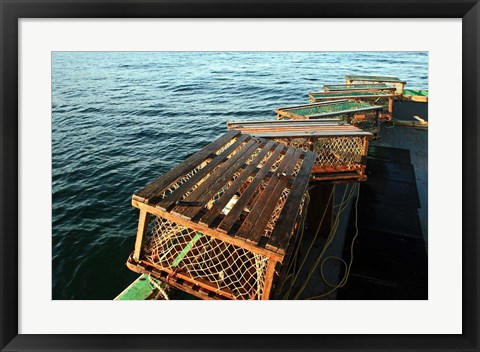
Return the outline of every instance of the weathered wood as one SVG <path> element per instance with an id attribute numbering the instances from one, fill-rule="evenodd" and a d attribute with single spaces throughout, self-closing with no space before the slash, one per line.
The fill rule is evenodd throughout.
<path id="1" fill-rule="evenodd" d="M 270 298 L 271 290 L 274 279 L 275 273 L 275 269 L 277 262 L 273 260 L 268 260 L 266 273 L 264 287 L 262 295 L 262 300 L 269 300 Z"/>
<path id="2" fill-rule="evenodd" d="M 219 231 L 223 232 L 228 233 L 232 227 L 239 218 L 242 212 L 260 185 L 264 178 L 269 172 L 271 167 L 274 163 L 284 148 L 282 145 L 278 145 L 274 152 L 263 166 L 257 173 L 252 181 L 247 188 L 243 193 L 241 198 L 237 202 L 227 215 L 222 221 L 217 228 Z M 240 241 L 244 241 L 241 238 Z"/>
<path id="3" fill-rule="evenodd" d="M 274 120 L 270 120 L 268 121 L 227 121 L 227 127 L 230 131 L 230 129 L 240 129 L 247 128 L 252 125 L 256 127 L 275 127 L 283 122 L 282 121 Z M 310 125 L 319 126 L 337 124 L 343 122 L 339 119 L 324 119 L 320 120 L 312 120 L 299 122 L 295 121 L 288 121 L 290 126 L 294 126 L 305 127 L 305 125 Z"/>
<path id="4" fill-rule="evenodd" d="M 235 180 L 228 190 L 225 191 L 215 203 L 211 209 L 206 212 L 198 222 L 205 225 L 210 226 L 212 223 L 218 216 L 235 194 L 245 182 L 248 178 L 271 149 L 274 145 L 274 141 L 269 141 L 259 153 L 253 161 L 242 172 Z"/>
<path id="5" fill-rule="evenodd" d="M 211 295 L 203 294 L 199 295 L 199 289 L 201 287 L 205 289 L 209 292 L 214 292 L 215 294 L 212 298 L 217 299 L 234 299 L 233 295 L 227 291 L 221 290 L 202 280 L 194 280 L 190 277 L 179 272 L 172 276 L 173 271 L 167 268 L 157 268 L 154 264 L 141 261 L 136 263 L 134 262 L 127 261 L 127 267 L 131 270 L 140 274 L 151 275 L 157 279 L 169 285 L 179 289 L 202 299 L 212 299 Z M 180 280 L 183 280 L 183 285 L 176 282 Z M 199 288 L 197 289 L 195 289 L 195 286 Z M 204 297 L 206 296 L 211 297 L 211 298 Z"/>
<path id="6" fill-rule="evenodd" d="M 396 89 L 396 96 L 403 96 L 404 88 L 407 82 L 401 80 L 397 77 L 383 76 L 372 76 L 350 75 L 346 75 L 345 80 L 346 84 L 352 84 L 356 83 L 360 84 L 371 83 L 385 83 L 394 86 Z"/>
<path id="7" fill-rule="evenodd" d="M 194 175 L 179 187 L 171 194 L 164 199 L 159 201 L 157 206 L 162 209 L 166 210 L 171 208 L 178 201 L 196 184 L 201 180 L 218 165 L 222 162 L 236 149 L 243 143 L 247 141 L 251 138 L 249 135 L 242 135 L 230 146 L 217 156 L 209 163 L 205 167 L 201 169 Z M 158 194 L 152 197 L 152 198 L 160 196 Z M 149 202 L 155 204 L 155 201 Z"/>
<path id="8" fill-rule="evenodd" d="M 276 175 L 271 178 L 249 214 L 238 231 L 236 236 L 245 238 L 250 243 L 258 244 L 261 237 L 282 194 L 285 189 L 297 162 L 303 153 L 302 149 L 296 149 L 291 156 L 285 156 L 278 168 Z M 308 185 L 308 178 L 306 181 L 306 185 Z M 292 232 L 293 227 L 292 225 L 291 231 Z"/>
<path id="9" fill-rule="evenodd" d="M 142 209 L 140 211 L 138 226 L 134 250 L 134 256 L 133 254 L 134 259 L 139 260 L 141 253 L 142 246 L 146 232 L 148 227 L 149 215 L 147 211 Z"/>
<path id="10" fill-rule="evenodd" d="M 302 148 L 311 150 L 318 143 L 322 143 L 322 138 L 333 139 L 340 137 L 361 138 L 363 147 L 360 157 L 361 161 L 357 163 L 348 165 L 342 164 L 341 158 L 338 159 L 338 164 L 330 166 L 321 164 L 320 159 L 318 164 L 314 165 L 312 177 L 315 179 L 317 173 L 325 173 L 331 175 L 338 173 L 345 173 L 346 179 L 351 179 L 349 172 L 356 171 L 357 178 L 362 179 L 365 166 L 367 152 L 368 148 L 368 141 L 374 137 L 372 133 L 363 131 L 357 127 L 344 123 L 339 124 L 335 122 L 332 124 L 304 124 L 304 122 L 319 121 L 317 120 L 280 120 L 271 125 L 274 127 L 266 127 L 262 121 L 257 123 L 251 122 L 248 126 L 242 127 L 242 122 L 231 122 L 228 127 L 233 126 L 243 133 L 246 133 L 258 137 L 276 140 L 288 145 L 291 143 L 296 146 L 304 143 Z M 323 152 L 317 150 L 320 158 Z"/>
<path id="11" fill-rule="evenodd" d="M 167 187 L 180 177 L 185 174 L 187 170 L 190 170 L 201 164 L 207 157 L 222 147 L 226 143 L 240 134 L 238 131 L 231 131 L 224 135 L 187 159 L 182 163 L 173 169 L 169 171 L 153 182 L 144 188 L 135 193 L 137 199 L 143 199 L 147 201 L 150 196 L 158 191 Z"/>
<path id="12" fill-rule="evenodd" d="M 137 269 L 149 267 L 161 279 L 175 281 L 177 286 L 188 292 L 196 291 L 197 296 L 205 298 L 215 294 L 230 299 L 254 299 L 260 295 L 255 278 L 261 262 L 267 265 L 261 269 L 264 275 L 270 275 L 264 288 L 268 300 L 276 269 L 268 268 L 267 263 L 283 263 L 285 255 L 265 248 L 266 237 L 276 228 L 277 216 L 271 217 L 275 210 L 287 205 L 289 201 L 286 191 L 301 180 L 307 188 L 308 178 L 303 178 L 304 165 L 313 153 L 282 145 L 272 141 L 236 132 L 235 139 L 224 143 L 215 154 L 210 153 L 200 167 L 192 164 L 193 169 L 184 169 L 184 173 L 163 188 L 159 188 L 147 199 L 134 194 L 131 204 L 141 210 L 136 246 L 130 264 Z M 155 229 L 148 245 L 144 243 L 143 236 L 149 214 L 155 217 Z M 213 260 L 208 266 L 195 267 L 183 264 L 192 261 L 192 266 L 199 260 L 208 260 Z M 216 276 L 220 280 L 225 280 L 226 286 L 219 289 Z M 293 223 L 289 236 L 290 238 L 296 229 Z M 142 246 L 148 246 L 149 250 L 144 252 Z"/>
<path id="13" fill-rule="evenodd" d="M 309 179 L 312 168 L 315 162 L 316 154 L 311 152 L 306 155 L 296 178 L 293 183 L 289 194 L 287 200 L 277 221 L 277 224 L 270 237 L 266 245 L 267 249 L 275 250 L 284 254 L 287 246 L 290 239 L 291 231 L 296 221 L 302 200 L 308 184 L 305 184 L 305 180 Z"/>
<path id="14" fill-rule="evenodd" d="M 336 91 L 353 90 L 357 90 L 374 89 L 384 91 L 388 91 L 393 93 L 396 89 L 389 85 L 382 83 L 377 84 L 373 83 L 369 84 L 368 83 L 366 84 L 325 84 L 323 85 L 324 91 L 332 91 L 330 92 Z"/>
<path id="15" fill-rule="evenodd" d="M 265 249 L 260 247 L 254 246 L 247 243 L 242 239 L 239 239 L 235 237 L 226 235 L 220 232 L 202 225 L 186 220 L 155 207 L 138 201 L 139 200 L 132 199 L 132 205 L 137 208 L 146 210 L 147 212 L 151 214 L 178 224 L 185 227 L 198 231 L 204 234 L 223 241 L 246 249 L 250 251 L 276 260 L 282 260 L 282 255 Z"/>
<path id="16" fill-rule="evenodd" d="M 177 206 L 171 211 L 188 219 L 193 218 L 211 199 L 214 195 L 220 191 L 225 184 L 230 179 L 261 144 L 251 139 L 244 147 L 244 148 L 232 157 L 220 167 L 207 179 L 190 194 L 185 199 L 186 202 L 194 202 L 200 205 L 186 206 Z"/>

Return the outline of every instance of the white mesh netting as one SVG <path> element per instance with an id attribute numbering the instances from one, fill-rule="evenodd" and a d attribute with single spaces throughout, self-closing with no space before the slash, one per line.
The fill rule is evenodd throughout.
<path id="1" fill-rule="evenodd" d="M 219 291 L 235 299 L 261 299 L 264 290 L 266 266 L 268 261 L 267 257 L 256 254 L 248 250 L 201 233 L 190 228 L 182 226 L 162 218 L 153 217 L 151 234 L 143 250 L 143 258 L 162 269 L 187 276 L 194 282 L 200 281 L 214 291 Z M 290 188 L 286 187 L 282 192 L 279 200 L 276 204 L 262 235 L 266 238 L 270 237 L 288 196 Z M 260 184 L 243 210 L 238 221 L 241 222 L 246 218 L 267 185 L 270 177 L 266 177 Z M 221 216 L 226 216 L 254 179 L 255 174 L 251 174 L 246 180 L 222 211 Z M 241 173 L 239 170 L 206 205 L 205 209 L 210 209 L 218 199 L 232 184 Z M 206 165 L 201 165 L 170 187 L 168 193 L 172 192 Z M 280 154 L 270 168 L 270 176 L 275 173 L 284 156 Z M 260 169 L 273 154 L 270 150 L 258 165 Z M 250 164 L 261 149 L 257 149 L 252 157 L 247 160 L 245 164 Z M 295 166 L 294 174 L 296 174 L 302 163 L 300 159 Z M 164 196 L 169 195 L 165 191 Z"/>
<path id="2" fill-rule="evenodd" d="M 236 299 L 261 299 L 264 287 L 266 267 L 268 261 L 266 257 L 255 254 L 250 251 L 203 234 L 194 230 L 181 226 L 165 219 L 156 217 L 153 222 L 152 235 L 144 251 L 145 258 L 157 266 L 175 271 L 180 271 L 195 280 L 201 280 L 217 291 L 222 290 Z"/>
<path id="3" fill-rule="evenodd" d="M 322 166 L 342 166 L 353 167 L 358 166 L 361 162 L 364 145 L 362 137 L 337 137 L 333 138 L 318 138 L 313 145 L 313 151 L 317 153 L 317 157 L 316 164 Z"/>
<path id="4" fill-rule="evenodd" d="M 316 165 L 323 167 L 328 166 L 345 166 L 350 168 L 360 166 L 364 145 L 364 140 L 360 137 L 334 137 L 330 138 L 318 138 L 312 142 L 312 139 L 308 138 L 293 138 L 289 139 L 285 138 L 279 139 L 275 139 L 275 142 L 302 149 L 306 151 L 313 151 L 317 154 Z"/>

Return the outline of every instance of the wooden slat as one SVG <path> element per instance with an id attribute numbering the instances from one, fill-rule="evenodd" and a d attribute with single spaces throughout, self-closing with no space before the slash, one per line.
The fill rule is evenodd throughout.
<path id="1" fill-rule="evenodd" d="M 251 210 L 234 236 L 241 238 L 248 239 L 250 243 L 258 243 L 258 238 L 251 238 L 252 230 L 257 221 L 260 217 L 270 215 L 263 213 L 264 209 L 268 203 L 273 203 L 276 205 L 279 197 L 271 199 L 276 186 L 280 179 L 279 174 L 284 172 L 288 174 L 289 169 L 293 170 L 295 164 L 303 152 L 301 149 L 290 148 L 287 152 L 275 171 L 273 175 L 268 182 L 265 188 L 257 199 Z"/>
<path id="2" fill-rule="evenodd" d="M 196 205 L 186 206 L 179 205 L 172 209 L 172 213 L 178 214 L 188 219 L 192 218 L 206 205 L 215 194 L 219 192 L 226 183 L 239 169 L 252 154 L 261 144 L 251 139 L 243 148 L 220 167 L 196 189 L 183 200 L 186 202 L 191 202 Z"/>
<path id="3" fill-rule="evenodd" d="M 226 159 L 238 146 L 244 142 L 249 140 L 252 137 L 248 135 L 241 135 L 236 141 L 219 155 L 214 158 L 213 160 L 200 170 L 188 180 L 179 187 L 171 194 L 164 199 L 159 202 L 157 206 L 161 209 L 166 210 L 170 208 L 178 201 L 182 198 L 184 194 L 190 190 L 195 184 L 201 180 L 215 167 Z M 152 200 L 150 203 L 155 203 L 153 200 L 155 196 L 152 196 Z M 188 170 L 184 173 L 187 173 L 192 170 Z"/>
<path id="4" fill-rule="evenodd" d="M 217 230 L 228 233 L 232 227 L 238 219 L 241 214 L 243 210 L 250 200 L 266 175 L 270 172 L 270 169 L 282 151 L 285 147 L 279 144 L 275 150 L 270 157 L 263 166 L 257 173 L 253 180 L 233 207 L 228 214 L 222 221 L 218 226 Z"/>
<path id="5" fill-rule="evenodd" d="M 223 241 L 243 248 L 257 254 L 263 255 L 269 258 L 272 258 L 278 261 L 282 261 L 283 255 L 266 249 L 251 245 L 242 239 L 238 239 L 235 237 L 226 235 L 218 231 L 182 218 L 160 209 L 144 203 L 132 198 L 132 205 L 137 208 L 146 210 L 149 213 L 193 230 Z"/>
<path id="6" fill-rule="evenodd" d="M 140 210 L 137 232 L 133 258 L 137 260 L 140 258 L 144 237 L 147 231 L 149 219 L 149 214 L 144 210 Z"/>
<path id="7" fill-rule="evenodd" d="M 230 131 L 218 139 L 210 144 L 187 159 L 181 164 L 166 173 L 149 185 L 135 193 L 135 196 L 140 200 L 142 199 L 147 200 L 150 196 L 172 184 L 175 180 L 200 164 L 207 159 L 209 155 L 210 155 L 219 149 L 229 141 L 239 135 L 240 131 Z"/>
<path id="8" fill-rule="evenodd" d="M 287 186 L 290 178 L 279 176 L 281 177 L 276 176 L 277 182 L 269 191 L 268 186 L 264 191 L 249 215 L 255 214 L 255 207 L 258 205 L 263 208 L 252 226 L 247 230 L 248 234 L 247 241 L 251 243 L 258 243 L 265 231 L 265 229 L 279 201 L 284 190 Z M 304 152 L 297 148 L 293 156 L 286 162 L 288 163 L 283 171 L 286 175 L 290 175 L 293 171 L 300 157 Z M 308 180 L 307 178 L 306 184 L 308 184 Z M 269 181 L 271 182 L 274 177 Z M 241 229 L 240 227 L 239 234 Z"/>
<path id="9" fill-rule="evenodd" d="M 127 266 L 132 270 L 136 272 L 146 274 L 146 275 L 151 274 L 156 278 L 168 284 L 169 285 L 179 279 L 184 280 L 200 287 L 202 287 L 210 291 L 215 292 L 225 297 L 230 299 L 234 299 L 233 293 L 227 289 L 220 290 L 207 281 L 205 280 L 192 278 L 185 273 L 181 272 L 175 272 L 176 279 L 171 281 L 166 279 L 169 274 L 173 274 L 174 272 L 172 269 L 162 267 L 161 269 L 154 264 L 148 261 L 139 261 L 137 264 L 133 263 L 127 262 Z M 166 275 L 161 273 L 166 273 Z"/>
<path id="10" fill-rule="evenodd" d="M 277 108 L 276 107 L 275 112 L 278 112 L 284 110 L 290 110 L 301 109 L 311 107 L 320 106 L 330 104 L 338 104 L 349 101 L 347 100 L 336 100 L 338 101 L 330 102 L 322 102 L 310 104 L 300 105 L 290 106 Z"/>
<path id="11" fill-rule="evenodd" d="M 307 138 L 314 137 L 318 138 L 327 137 L 370 137 L 373 135 L 369 132 L 341 132 L 327 131 L 323 133 L 317 131 L 295 132 L 260 132 L 248 131 L 247 133 L 258 137 L 265 138 Z"/>
<path id="12" fill-rule="evenodd" d="M 257 165 L 261 162 L 268 152 L 274 145 L 274 141 L 269 141 L 263 148 L 255 158 L 243 171 L 235 180 L 229 188 L 215 203 L 212 208 L 205 213 L 202 217 L 199 222 L 200 224 L 204 224 L 209 227 L 212 223 L 218 216 L 231 199 L 244 183 L 247 179 L 257 167 Z"/>
<path id="13" fill-rule="evenodd" d="M 311 171 L 316 159 L 316 154 L 312 152 L 308 152 L 304 159 L 298 174 L 293 183 L 286 202 L 279 217 L 275 228 L 271 236 L 266 243 L 266 248 L 284 253 L 286 248 L 299 211 L 301 202 L 306 190 Z"/>
<path id="14" fill-rule="evenodd" d="M 303 122 L 296 121 L 282 120 L 260 121 L 237 121 L 227 122 L 227 128 L 232 129 L 236 129 L 243 128 L 251 126 L 273 127 L 285 125 L 292 126 L 319 125 L 317 126 L 331 125 L 329 124 L 335 125 L 343 122 L 339 119 L 325 119 L 320 121 L 301 121 Z"/>
<path id="15" fill-rule="evenodd" d="M 263 291 L 262 296 L 262 300 L 269 300 L 274 279 L 275 273 L 275 269 L 277 262 L 276 262 L 272 260 L 268 260 L 265 279 Z"/>

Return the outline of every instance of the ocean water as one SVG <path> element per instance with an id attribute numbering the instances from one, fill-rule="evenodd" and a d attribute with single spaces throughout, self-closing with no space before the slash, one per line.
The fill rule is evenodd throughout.
<path id="1" fill-rule="evenodd" d="M 407 88 L 428 89 L 428 53 L 422 52 L 53 52 L 52 57 L 52 247 L 52 299 L 112 299 L 138 276 L 126 268 L 125 262 L 134 245 L 138 212 L 130 203 L 132 194 L 176 165 L 226 131 L 226 121 L 275 119 L 274 108 L 282 106 L 308 102 L 307 91 L 322 91 L 323 84 L 343 83 L 345 74 L 386 75 L 397 76 L 407 81 Z"/>

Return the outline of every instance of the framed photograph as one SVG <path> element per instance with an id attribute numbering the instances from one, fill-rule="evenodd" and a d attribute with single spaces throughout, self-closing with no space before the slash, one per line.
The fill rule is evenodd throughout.
<path id="1" fill-rule="evenodd" d="M 1 76 L 1 291 L 0 350 L 185 350 L 208 349 L 237 350 L 478 350 L 478 167 L 479 5 L 477 1 L 448 2 L 440 1 L 331 2 L 318 0 L 301 3 L 269 1 L 104 2 L 39 0 L 28 2 L 2 1 Z"/>

